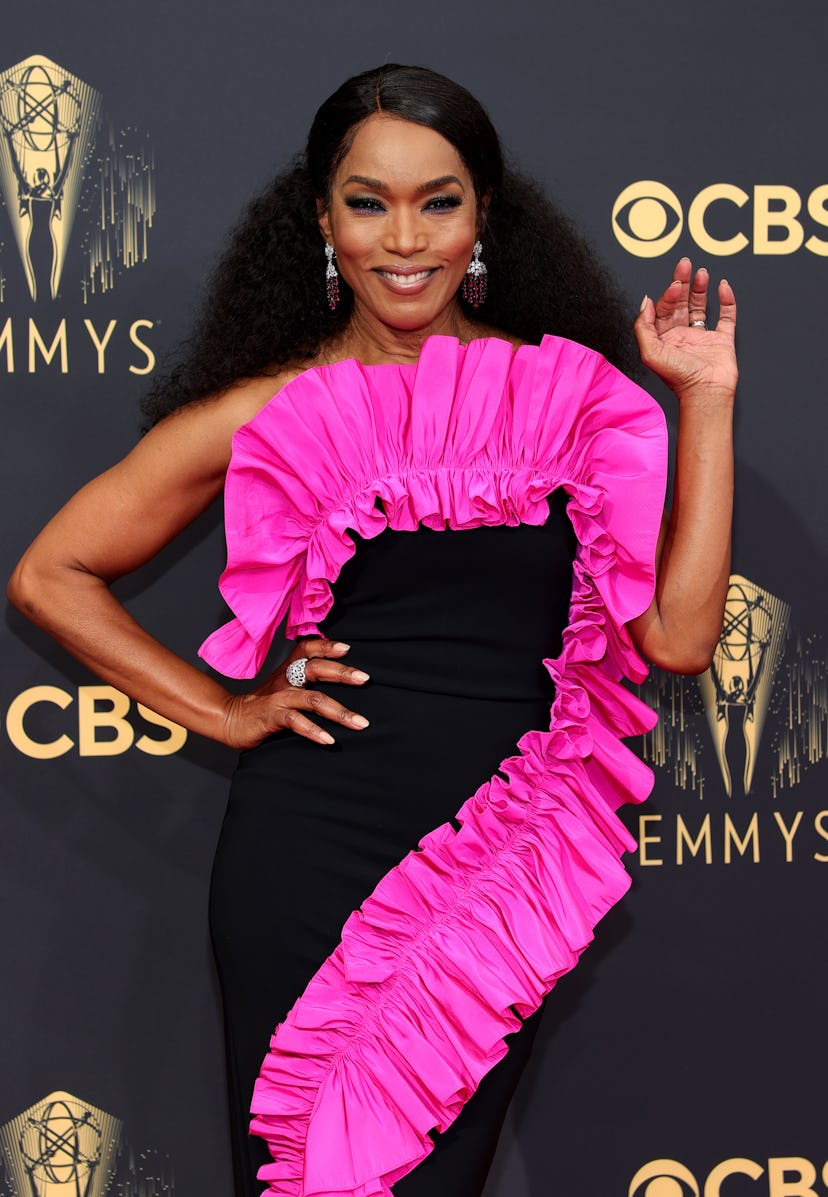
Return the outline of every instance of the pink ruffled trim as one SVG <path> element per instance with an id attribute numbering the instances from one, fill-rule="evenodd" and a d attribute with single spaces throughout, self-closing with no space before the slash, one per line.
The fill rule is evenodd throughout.
<path id="1" fill-rule="evenodd" d="M 529 731 L 493 778 L 461 807 L 458 822 L 439 827 L 386 876 L 344 927 L 340 943 L 274 1034 L 254 1095 L 252 1131 L 267 1139 L 275 1162 L 259 1171 L 270 1192 L 286 1197 L 382 1197 L 433 1148 L 428 1130 L 446 1130 L 486 1073 L 508 1050 L 503 1036 L 517 1029 L 591 941 L 594 925 L 629 886 L 618 855 L 634 845 L 614 809 L 648 795 L 652 773 L 618 741 L 652 727 L 655 716 L 619 684 L 623 675 L 638 681 L 646 674 L 623 625 L 648 607 L 653 591 L 653 563 L 665 482 L 665 423 L 653 401 L 591 351 L 555 338 L 516 351 L 498 339 L 461 346 L 450 338 L 431 338 L 417 366 L 363 367 L 352 361 L 302 374 L 237 435 L 228 483 L 228 565 L 221 588 L 238 617 L 206 642 L 202 653 L 228 673 L 255 671 L 285 613 L 293 635 L 313 631 L 332 605 L 330 585 L 355 548 L 346 528 L 370 538 L 384 528 L 461 527 L 545 520 L 547 494 L 562 485 L 571 496 L 568 508 L 579 543 L 569 621 L 559 658 L 545 662 L 557 686 L 548 732 Z"/>
<path id="2" fill-rule="evenodd" d="M 659 481 L 652 474 L 652 460 L 661 451 L 660 411 L 648 396 L 594 352 L 558 337 L 518 349 L 496 338 L 476 341 L 463 348 L 454 338 L 434 337 L 427 340 L 417 365 L 364 366 L 352 360 L 307 371 L 285 386 L 255 418 L 236 433 L 225 495 L 228 562 L 218 586 L 236 617 L 204 641 L 199 654 L 219 671 L 235 677 L 253 677 L 261 668 L 275 632 L 286 617 L 289 638 L 314 633 L 332 606 L 331 584 L 355 549 L 349 530 L 370 539 L 389 527 L 399 530 L 545 522 L 549 492 L 562 485 L 572 494 L 569 510 L 582 546 L 585 569 L 612 571 L 615 552 L 645 563 L 652 552 L 642 518 L 642 486 L 658 505 Z M 642 584 L 622 570 L 617 574 L 621 586 Z M 630 520 L 620 541 L 607 524 L 620 525 Z M 609 486 L 612 509 L 598 519 Z"/>

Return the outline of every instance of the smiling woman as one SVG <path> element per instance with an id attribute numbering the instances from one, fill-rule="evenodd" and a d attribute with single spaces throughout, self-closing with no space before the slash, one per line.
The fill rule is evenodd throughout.
<path id="1" fill-rule="evenodd" d="M 327 203 L 321 204 L 320 227 L 328 244 L 334 245 L 340 273 L 356 297 L 354 322 L 359 322 L 369 345 L 385 339 L 383 329 L 414 332 L 413 356 L 418 355 L 423 329 L 432 334 L 459 335 L 462 316 L 457 297 L 483 223 L 489 196 L 476 197 L 472 178 L 455 148 L 434 130 L 395 117 L 377 114 L 364 121 L 337 171 Z M 379 166 L 382 175 L 370 173 Z"/>
<path id="2" fill-rule="evenodd" d="M 729 284 L 719 284 L 719 326 L 706 329 L 708 275 L 682 259 L 657 304 L 645 298 L 635 325 L 642 358 L 675 389 L 680 401 L 676 502 L 658 547 L 666 468 L 661 409 L 615 366 L 632 364 L 623 305 L 577 234 L 532 184 L 503 169 L 498 139 L 481 105 L 458 84 L 425 69 L 388 65 L 349 80 L 319 108 L 304 156 L 255 200 L 217 271 L 201 321 L 181 363 L 150 397 L 151 430 L 127 458 L 75 495 L 26 552 L 9 587 L 14 602 L 109 682 L 167 718 L 241 750 L 214 865 L 210 924 L 224 999 L 236 1197 L 256 1194 L 256 1175 L 281 1197 L 389 1197 L 480 1197 L 509 1101 L 529 1053 L 544 999 L 590 941 L 594 924 L 629 885 L 618 855 L 632 844 L 614 808 L 647 796 L 650 774 L 619 741 L 652 725 L 652 716 L 619 682 L 647 673 L 638 650 L 669 669 L 703 670 L 718 638 L 729 569 L 734 300 Z M 228 560 L 220 585 L 234 617 L 205 641 L 200 654 L 226 676 L 255 677 L 281 627 L 295 644 L 278 670 L 242 695 L 231 692 L 153 640 L 114 599 L 108 584 L 156 554 L 224 488 Z M 357 687 L 359 712 L 342 703 L 344 686 Z"/>

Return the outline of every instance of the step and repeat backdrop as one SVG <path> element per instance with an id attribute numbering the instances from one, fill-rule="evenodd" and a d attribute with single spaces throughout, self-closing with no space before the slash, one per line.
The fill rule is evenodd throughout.
<path id="1" fill-rule="evenodd" d="M 31 537 L 76 487 L 126 452 L 138 437 L 140 397 L 189 327 L 206 274 L 246 199 L 301 146 L 315 107 L 347 76 L 385 61 L 422 63 L 459 79 L 486 103 L 517 165 L 540 179 L 586 232 L 637 306 L 642 293 L 659 293 L 682 253 L 734 284 L 740 304 L 737 504 L 733 571 L 721 639 L 712 668 L 700 679 L 654 672 L 642 691 L 661 713 L 660 727 L 636 746 L 657 775 L 653 800 L 625 816 L 639 846 L 628 862 L 635 883 L 573 975 L 558 986 L 499 1148 L 486 1197 L 827 1197 L 828 1141 L 825 1123 L 828 835 L 825 452 L 828 169 L 825 147 L 827 13 L 814 4 L 698 3 L 655 10 L 649 4 L 423 1 L 411 7 L 324 0 L 310 7 L 267 1 L 74 4 L 5 7 L 0 18 L 0 359 L 4 429 L 2 560 L 7 574 Z M 206 930 L 207 884 L 233 757 L 132 704 L 8 610 L 2 632 L 0 1193 L 15 1197 L 219 1197 L 230 1192 L 219 1003 Z M 152 565 L 117 586 L 119 595 L 148 627 L 188 659 L 224 614 L 215 587 L 224 552 L 220 510 L 211 510 Z M 672 421 L 671 397 L 650 380 Z"/>

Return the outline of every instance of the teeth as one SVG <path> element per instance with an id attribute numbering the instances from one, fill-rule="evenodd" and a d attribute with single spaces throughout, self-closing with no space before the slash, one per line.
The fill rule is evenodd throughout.
<path id="1" fill-rule="evenodd" d="M 404 285 L 422 281 L 429 277 L 432 272 L 431 270 L 425 270 L 410 274 L 398 274 L 393 272 L 383 271 L 379 271 L 381 276 L 393 282 Z"/>

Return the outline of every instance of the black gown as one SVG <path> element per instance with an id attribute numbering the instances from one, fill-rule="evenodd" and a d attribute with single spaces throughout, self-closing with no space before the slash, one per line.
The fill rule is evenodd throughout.
<path id="1" fill-rule="evenodd" d="M 546 524 L 484 527 L 458 531 L 385 531 L 373 540 L 362 540 L 334 586 L 334 606 L 324 622 L 324 634 L 352 645 L 347 660 L 372 675 L 364 687 L 327 687 L 341 702 L 369 718 L 371 727 L 360 732 L 332 726 L 337 743 L 326 748 L 287 733 L 272 738 L 240 758 L 217 851 L 211 891 L 211 928 L 224 1002 L 236 1197 L 253 1197 L 262 1189 L 255 1170 L 270 1158 L 263 1142 L 247 1135 L 252 1088 L 272 1032 L 338 942 L 343 923 L 382 878 L 429 831 L 454 817 L 461 801 L 491 776 L 528 728 L 547 729 L 553 684 L 541 660 L 559 654 L 568 612 L 575 541 L 561 490 L 550 497 Z M 427 1159 L 393 1186 L 396 1197 L 480 1197 L 508 1105 L 530 1051 L 540 1016 L 538 1010 L 511 1039 L 510 1053 L 490 1072 Z"/>

